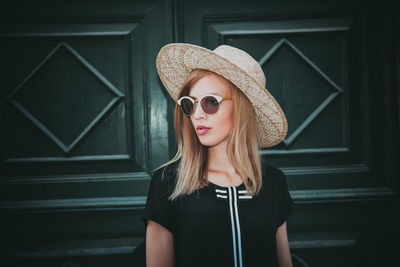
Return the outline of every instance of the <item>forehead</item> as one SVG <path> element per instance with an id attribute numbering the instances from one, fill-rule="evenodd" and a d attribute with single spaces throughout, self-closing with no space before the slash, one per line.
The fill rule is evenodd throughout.
<path id="1" fill-rule="evenodd" d="M 193 97 L 197 99 L 206 94 L 214 94 L 219 95 L 224 97 L 228 97 L 231 95 L 230 90 L 226 83 L 221 78 L 214 74 L 210 74 L 202 78 L 192 85 L 189 91 L 189 96 Z"/>

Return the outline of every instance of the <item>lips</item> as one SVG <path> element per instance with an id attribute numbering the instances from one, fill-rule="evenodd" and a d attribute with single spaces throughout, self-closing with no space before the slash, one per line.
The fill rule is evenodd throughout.
<path id="1" fill-rule="evenodd" d="M 198 135 L 202 135 L 207 133 L 207 132 L 212 128 L 208 127 L 202 125 L 200 125 L 196 127 L 196 131 Z"/>

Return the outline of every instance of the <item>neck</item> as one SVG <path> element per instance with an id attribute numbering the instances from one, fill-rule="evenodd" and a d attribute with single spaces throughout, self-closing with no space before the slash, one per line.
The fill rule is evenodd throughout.
<path id="1" fill-rule="evenodd" d="M 223 170 L 227 172 L 231 172 L 235 170 L 233 165 L 231 161 L 229 160 L 227 152 L 227 140 L 226 140 L 216 146 L 208 148 L 208 169 L 211 170 Z"/>

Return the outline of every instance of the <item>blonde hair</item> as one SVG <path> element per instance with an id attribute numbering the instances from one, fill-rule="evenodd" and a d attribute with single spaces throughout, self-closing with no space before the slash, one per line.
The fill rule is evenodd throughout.
<path id="1" fill-rule="evenodd" d="M 223 77 L 210 71 L 206 70 L 196 69 L 190 73 L 182 87 L 179 97 L 189 94 L 191 86 L 203 77 L 214 74 L 229 87 L 232 94 L 233 106 L 233 123 L 232 130 L 228 138 L 227 154 L 235 169 L 242 178 L 246 177 L 243 182 L 248 192 L 252 195 L 258 194 L 262 185 L 262 181 L 261 166 L 256 133 L 256 119 L 254 109 L 247 97 L 232 83 Z M 177 140 L 178 150 L 174 158 L 157 168 L 160 169 L 181 159 L 177 174 L 176 184 L 174 190 L 169 198 L 172 200 L 184 195 L 188 195 L 207 185 L 207 180 L 205 177 L 207 170 L 208 148 L 201 144 L 196 134 L 190 118 L 184 115 L 181 111 L 179 105 L 176 104 L 174 122 L 175 132 Z"/>

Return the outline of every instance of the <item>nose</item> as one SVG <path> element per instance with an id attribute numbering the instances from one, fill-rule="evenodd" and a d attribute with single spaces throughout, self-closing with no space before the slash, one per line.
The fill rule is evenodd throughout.
<path id="1" fill-rule="evenodd" d="M 194 109 L 192 114 L 193 118 L 197 120 L 201 118 L 206 118 L 207 115 L 203 110 L 200 103 L 196 103 L 198 104 L 193 107 Z"/>

